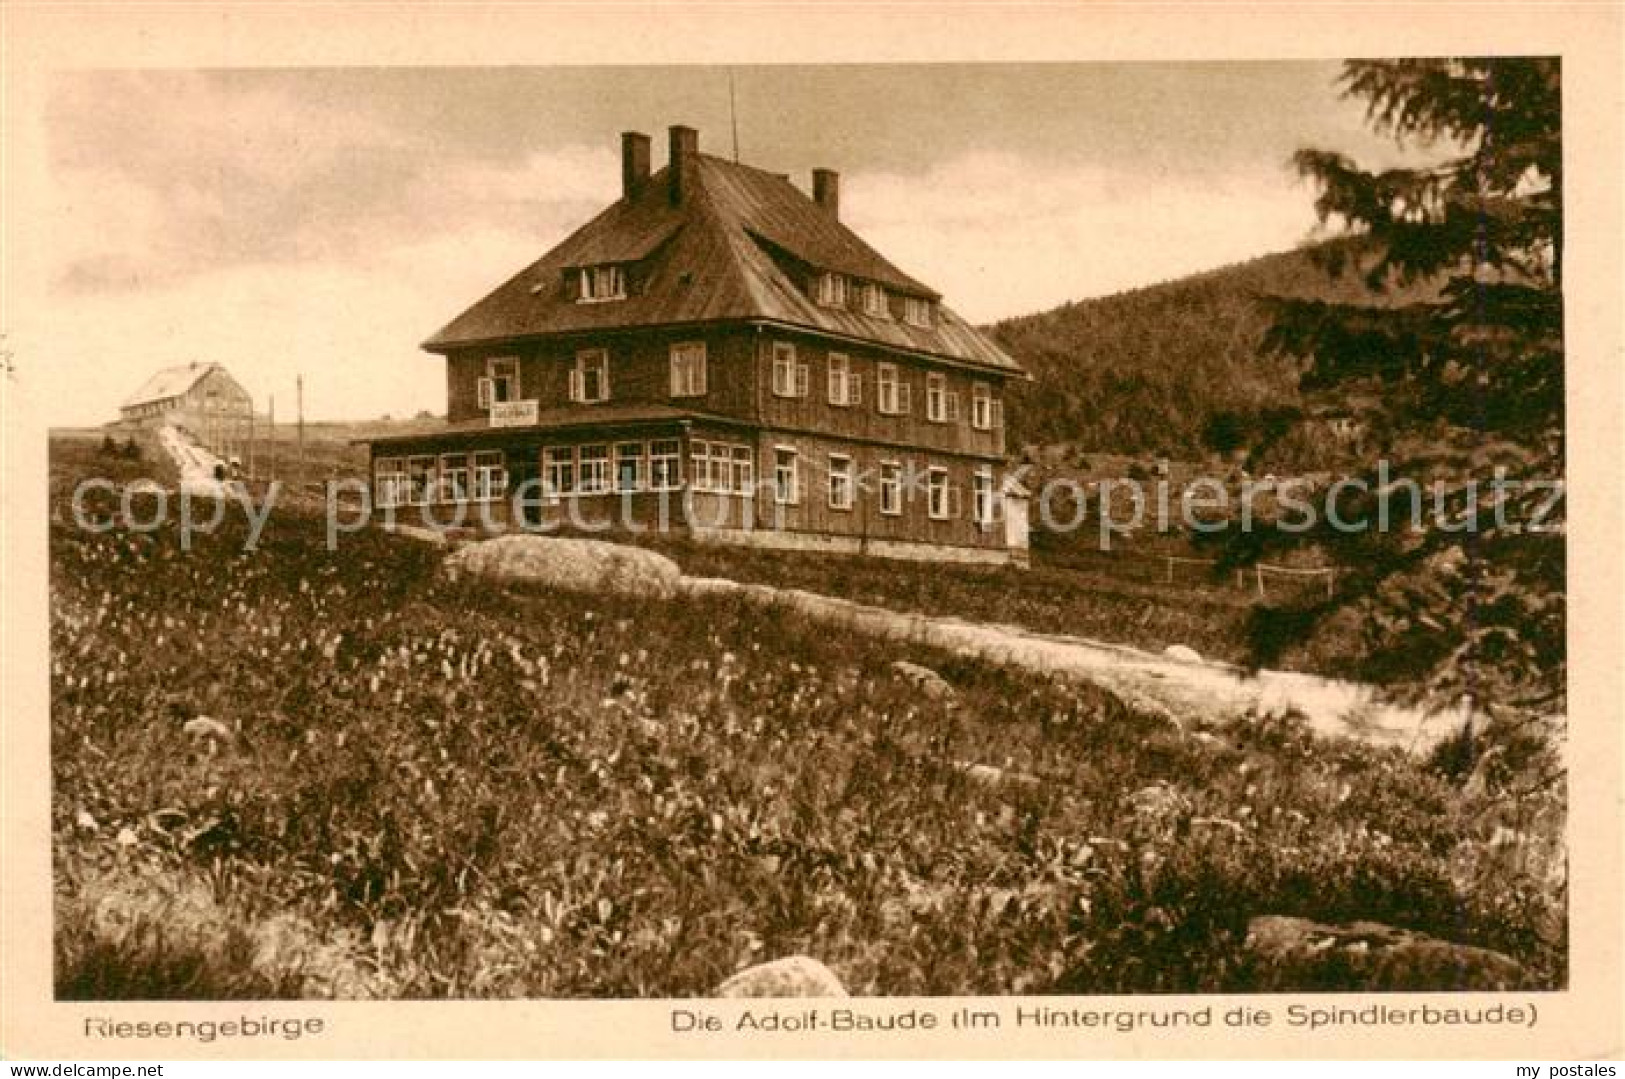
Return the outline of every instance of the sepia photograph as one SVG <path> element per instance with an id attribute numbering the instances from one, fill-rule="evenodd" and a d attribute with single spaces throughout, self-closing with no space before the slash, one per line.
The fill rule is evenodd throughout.
<path id="1" fill-rule="evenodd" d="M 38 496 L 48 739 L 48 882 L 36 924 L 53 999 L 87 1040 L 213 1041 L 214 1012 L 125 1012 L 125 1004 L 234 1003 L 232 1036 L 281 1045 L 319 1031 L 291 1002 L 660 1001 L 667 1034 L 833 1035 L 1010 1026 L 1042 1035 L 1171 1036 L 1258 1023 L 1312 1033 L 1535 1028 L 1577 976 L 1571 873 L 1596 881 L 1573 847 L 1569 472 L 1575 392 L 1565 266 L 1566 58 L 1548 52 L 1370 53 L 1341 58 L 693 62 L 70 65 L 40 74 L 36 212 L 4 322 L 8 427 L 23 407 L 43 434 Z M 950 1009 L 942 997 L 1009 1001 L 1003 1010 Z"/>

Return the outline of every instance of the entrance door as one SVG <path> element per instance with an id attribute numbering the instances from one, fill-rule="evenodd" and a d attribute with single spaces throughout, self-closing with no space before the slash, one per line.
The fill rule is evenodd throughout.
<path id="1" fill-rule="evenodd" d="M 510 487 L 510 491 L 516 492 L 516 507 L 520 529 L 539 530 L 543 523 L 544 490 L 540 478 L 539 449 L 533 447 L 526 449 L 511 449 L 507 451 L 507 465 Z"/>

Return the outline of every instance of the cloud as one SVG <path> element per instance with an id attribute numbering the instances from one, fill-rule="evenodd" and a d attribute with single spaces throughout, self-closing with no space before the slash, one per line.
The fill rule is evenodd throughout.
<path id="1" fill-rule="evenodd" d="M 23 376 L 33 382 L 56 424 L 94 424 L 115 417 L 118 403 L 156 367 L 195 360 L 221 361 L 251 390 L 260 409 L 275 394 L 281 417 L 291 417 L 295 376 L 303 374 L 308 417 L 362 417 L 444 409 L 444 373 L 441 361 L 417 349 L 420 341 L 505 274 L 515 271 L 540 253 L 535 239 L 515 232 L 479 229 L 399 244 L 367 264 L 281 264 L 235 267 L 138 290 L 100 292 L 60 297 L 41 309 L 24 312 L 17 326 L 16 345 Z"/>
<path id="2" fill-rule="evenodd" d="M 14 336 L 20 360 L 43 385 L 52 423 L 97 423 L 115 416 L 118 403 L 155 367 L 196 359 L 223 361 L 263 403 L 274 393 L 282 416 L 289 415 L 295 375 L 304 374 L 308 417 L 356 418 L 444 409 L 444 365 L 418 349 L 418 342 L 584 222 L 616 196 L 618 165 L 611 150 L 568 145 L 504 162 L 473 159 L 400 172 L 374 169 L 354 219 L 344 219 L 318 180 L 335 161 L 357 152 L 348 137 L 377 147 L 391 138 L 358 121 L 343 138 L 329 129 L 308 143 L 315 155 L 302 165 L 280 164 L 254 180 L 210 186 L 207 167 L 180 183 L 145 184 L 138 169 L 60 168 L 55 283 L 42 304 L 24 310 Z M 1200 180 L 1112 167 L 1047 164 L 1011 154 L 966 153 L 919 174 L 851 172 L 844 181 L 843 214 L 862 235 L 901 267 L 942 291 L 951 305 L 973 321 L 986 321 L 1161 280 L 1293 245 L 1314 223 L 1307 193 L 1285 174 L 1267 168 Z M 295 229 L 323 231 L 327 240 L 254 250 L 220 243 L 273 229 L 255 215 L 286 215 L 290 206 L 303 208 Z M 214 122 L 193 126 L 199 140 L 221 135 Z M 258 101 L 251 111 L 277 111 Z"/>
<path id="3" fill-rule="evenodd" d="M 64 76 L 45 115 L 59 244 L 51 279 L 57 287 L 73 290 L 143 286 L 225 266 L 332 254 L 333 240 L 353 236 L 375 194 L 385 196 L 376 205 L 390 206 L 388 186 L 411 175 L 407 164 L 432 148 L 337 101 L 304 99 L 293 82 L 281 88 L 238 84 L 226 75 L 191 72 L 94 72 Z"/>
<path id="4" fill-rule="evenodd" d="M 273 393 L 289 408 L 296 374 L 305 375 L 307 415 L 368 416 L 444 408 L 444 377 L 438 361 L 417 349 L 418 343 L 491 287 L 535 258 L 617 195 L 619 163 L 609 149 L 563 146 L 506 161 L 450 158 L 338 102 L 305 100 L 289 85 L 250 87 L 188 73 L 102 75 L 68 82 L 48 116 L 49 199 L 21 282 L 9 342 L 55 423 L 98 423 L 116 416 L 117 404 L 156 367 L 193 360 L 223 361 L 263 403 Z"/>
<path id="5" fill-rule="evenodd" d="M 844 179 L 843 214 L 860 234 L 900 267 L 942 291 L 949 305 L 974 322 L 984 322 L 1161 281 L 1292 246 L 1308 235 L 1315 222 L 1307 192 L 1284 170 L 1270 168 L 1194 178 L 1101 165 L 1050 165 L 1009 154 L 968 153 L 948 160 L 922 174 L 858 173 Z"/>

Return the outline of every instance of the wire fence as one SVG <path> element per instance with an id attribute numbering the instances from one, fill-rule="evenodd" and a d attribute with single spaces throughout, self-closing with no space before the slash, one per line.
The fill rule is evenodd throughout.
<path id="1" fill-rule="evenodd" d="M 1294 567 L 1264 563 L 1221 570 L 1219 559 L 1182 555 L 1081 549 L 1043 551 L 1041 557 L 1044 564 L 1107 576 L 1114 579 L 1165 588 L 1180 587 L 1201 591 L 1240 594 L 1262 601 L 1300 599 L 1313 595 L 1331 599 L 1335 594 L 1340 567 Z"/>

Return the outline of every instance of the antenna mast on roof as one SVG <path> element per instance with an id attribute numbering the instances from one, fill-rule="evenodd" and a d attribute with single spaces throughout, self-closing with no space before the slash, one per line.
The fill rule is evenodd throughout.
<path id="1" fill-rule="evenodd" d="M 733 155 L 734 164 L 739 162 L 739 136 L 735 92 L 735 85 L 733 72 L 731 67 L 728 72 L 728 80 L 730 104 L 730 115 L 732 127 Z"/>

